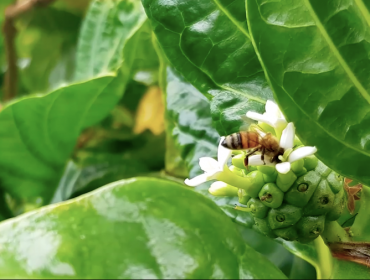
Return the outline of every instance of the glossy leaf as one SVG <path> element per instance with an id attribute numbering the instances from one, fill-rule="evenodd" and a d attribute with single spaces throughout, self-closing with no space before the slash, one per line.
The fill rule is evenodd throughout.
<path id="1" fill-rule="evenodd" d="M 370 128 L 369 124 L 370 114 L 370 79 L 368 74 L 370 70 L 370 58 L 368 54 L 370 43 L 369 13 L 364 4 L 366 2 L 353 0 L 343 1 L 337 0 L 327 2 L 324 6 L 321 0 L 274 1 L 247 0 L 247 15 L 251 37 L 275 93 L 275 98 L 287 118 L 295 123 L 298 135 L 304 144 L 318 146 L 317 156 L 327 165 L 341 174 L 365 183 L 370 183 L 368 168 L 370 161 Z"/>
<path id="2" fill-rule="evenodd" d="M 308 244 L 303 244 L 299 242 L 295 241 L 287 241 L 280 238 L 276 240 L 281 243 L 287 250 L 311 264 L 316 270 L 317 279 L 328 279 L 333 272 L 333 260 L 331 256 L 330 251 L 321 238 L 316 239 L 315 241 Z"/>
<path id="3" fill-rule="evenodd" d="M 172 65 L 193 85 L 205 96 L 211 101 L 212 118 L 219 134 L 226 135 L 239 130 L 242 123 L 240 116 L 245 115 L 246 111 L 251 110 L 263 112 L 266 99 L 272 99 L 272 94 L 251 43 L 245 22 L 244 5 L 244 0 L 238 0 L 230 2 L 226 1 L 203 0 L 200 4 L 197 0 L 166 1 L 150 0 L 142 0 L 143 4 L 161 48 Z"/>
<path id="4" fill-rule="evenodd" d="M 159 279 L 168 278 L 183 279 L 188 278 L 227 279 L 263 278 L 286 278 L 283 274 L 264 257 L 245 244 L 237 230 L 229 219 L 209 200 L 191 190 L 172 182 L 150 178 L 138 178 L 113 183 L 88 194 L 67 202 L 46 207 L 0 224 L 0 278 L 97 278 L 129 279 L 148 278 Z"/>
<path id="5" fill-rule="evenodd" d="M 132 0 L 123 1 L 121 0 L 116 1 L 112 0 L 101 1 L 95 0 L 91 4 L 81 29 L 81 33 L 79 39 L 75 77 L 76 80 L 83 80 L 98 76 L 105 73 L 116 71 L 127 58 L 122 55 L 122 51 L 128 39 L 134 35 L 137 30 L 141 27 L 146 18 L 141 5 L 138 1 Z M 135 49 L 131 49 L 131 56 L 135 56 Z"/>
<path id="6" fill-rule="evenodd" d="M 365 242 L 369 242 L 370 238 L 370 221 L 368 216 L 370 208 L 370 187 L 366 186 L 363 186 L 363 188 L 361 192 L 361 205 L 358 212 L 358 215 L 356 215 L 353 225 L 351 227 L 351 231 L 353 234 L 353 241 Z"/>
<path id="7" fill-rule="evenodd" d="M 188 171 L 186 177 L 193 177 L 204 172 L 199 168 L 199 157 L 217 157 L 217 147 L 219 140 L 219 135 L 212 126 L 212 121 L 209 106 L 209 101 L 192 85 L 185 80 L 173 67 L 169 66 L 164 63 L 162 67 L 162 71 L 161 75 L 162 81 L 162 87 L 165 92 L 167 128 L 167 133 L 175 142 L 174 147 L 182 159 Z M 232 220 L 249 228 L 253 227 L 254 221 L 250 213 L 235 210 L 234 207 L 238 200 L 238 197 L 216 197 L 209 194 L 208 189 L 211 183 L 206 183 L 196 188 L 196 190 L 213 200 Z"/>
<path id="8" fill-rule="evenodd" d="M 46 204 L 52 196 L 64 166 L 73 149 L 82 127 L 83 121 L 97 97 L 109 88 L 115 90 L 109 86 L 114 79 L 113 75 L 94 79 L 87 82 L 75 84 L 62 88 L 43 96 L 34 96 L 17 101 L 5 107 L 0 113 L 0 176 L 3 188 L 16 198 L 28 200 L 37 204 Z M 95 112 L 97 118 L 105 117 L 99 112 Z"/>
<path id="9" fill-rule="evenodd" d="M 364 265 L 362 265 L 352 262 L 341 260 L 334 259 L 333 273 L 330 279 L 369 279 L 370 275 L 369 268 Z"/>

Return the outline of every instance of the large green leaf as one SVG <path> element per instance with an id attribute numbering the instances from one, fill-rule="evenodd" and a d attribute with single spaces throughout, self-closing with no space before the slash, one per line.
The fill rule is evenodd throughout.
<path id="1" fill-rule="evenodd" d="M 276 1 L 247 0 L 247 13 L 249 28 L 253 43 L 264 67 L 268 78 L 274 90 L 276 99 L 287 118 L 295 123 L 298 134 L 303 143 L 317 146 L 318 150 L 317 155 L 323 162 L 340 173 L 363 182 L 370 183 L 368 168 L 370 164 L 370 105 L 370 79 L 368 74 L 370 70 L 370 59 L 368 53 L 370 42 L 369 14 L 362 1 L 343 1 L 337 0 L 325 2 L 318 0 Z"/>
<path id="2" fill-rule="evenodd" d="M 212 126 L 211 113 L 209 107 L 209 101 L 192 85 L 188 82 L 172 67 L 163 62 L 161 69 L 161 81 L 162 87 L 165 93 L 166 106 L 167 134 L 171 136 L 171 155 L 174 155 L 176 151 L 183 161 L 177 164 L 184 164 L 188 172 L 186 176 L 191 178 L 204 172 L 199 168 L 199 157 L 217 157 L 217 147 L 219 140 L 219 135 Z M 238 197 L 215 197 L 208 193 L 209 183 L 205 183 L 195 189 L 215 201 L 218 206 L 234 221 L 247 227 L 253 227 L 254 221 L 250 213 L 235 210 L 234 207 L 238 200 Z"/>
<path id="3" fill-rule="evenodd" d="M 285 278 L 283 274 L 265 258 L 244 243 L 239 233 L 232 223 L 217 207 L 214 203 L 199 194 L 172 182 L 150 178 L 138 178 L 113 183 L 81 197 L 60 204 L 48 206 L 0 224 L 0 278 L 99 278 L 128 279 L 151 278 L 156 279 L 171 278 L 175 279 L 202 278 L 208 279 Z"/>
<path id="4" fill-rule="evenodd" d="M 1 187 L 6 189 L 14 197 L 32 201 L 38 204 L 48 203 L 54 191 L 65 164 L 73 149 L 82 127 L 85 117 L 99 95 L 105 93 L 107 89 L 116 90 L 111 87 L 114 76 L 106 76 L 81 83 L 75 84 L 61 88 L 44 96 L 35 96 L 22 99 L 6 106 L 0 113 L 0 177 L 2 182 Z M 95 115 L 97 119 L 105 116 L 96 111 Z"/>
<path id="5" fill-rule="evenodd" d="M 142 0 L 143 5 L 150 20 L 159 43 L 170 62 L 180 73 L 204 95 L 211 100 L 212 117 L 218 132 L 223 135 L 238 131 L 242 123 L 240 117 L 249 110 L 262 112 L 266 99 L 272 99 L 272 94 L 250 40 L 245 22 L 244 0 L 227 1 L 205 0 L 201 1 L 195 0 L 172 0 L 168 1 L 148 0 Z"/>
<path id="6" fill-rule="evenodd" d="M 95 1 L 102 4 L 102 18 L 106 22 L 106 26 L 97 25 L 91 21 L 93 16 L 88 13 L 81 36 L 82 43 L 89 36 L 105 34 L 105 39 L 111 39 L 111 42 L 119 42 L 119 49 L 116 44 L 112 44 L 109 54 L 122 64 L 115 79 L 112 74 L 103 76 L 104 71 L 116 69 L 106 69 L 104 65 L 94 64 L 95 71 L 101 66 L 101 71 L 91 73 L 89 81 L 78 83 L 63 87 L 44 96 L 36 96 L 23 99 L 7 106 L 0 114 L 0 146 L 2 150 L 0 157 L 2 187 L 4 188 L 17 199 L 39 205 L 49 203 L 65 165 L 72 152 L 81 130 L 102 120 L 110 111 L 121 97 L 130 75 L 130 71 L 134 58 L 133 49 L 134 51 L 139 37 L 135 32 L 141 27 L 145 20 L 145 15 L 141 8 L 135 9 L 127 1 L 126 9 L 120 10 L 120 14 L 112 14 L 106 15 L 106 9 L 101 1 Z M 86 72 L 90 73 L 90 61 L 94 61 L 99 55 L 90 51 L 81 43 L 78 52 L 86 51 L 89 55 L 77 59 L 80 71 L 85 64 Z M 121 34 L 116 32 L 110 33 L 116 24 L 121 25 L 126 22 L 126 29 L 131 31 L 122 39 Z M 99 48 L 100 41 L 91 41 L 90 49 Z M 114 8 L 109 0 L 105 2 L 108 8 Z M 99 74 L 102 78 L 92 78 L 93 73 Z M 115 1 L 116 7 L 121 7 L 121 1 Z M 115 16 L 119 17 L 122 21 L 117 24 Z M 130 16 L 121 17 L 126 11 Z M 96 15 L 97 11 L 93 9 L 91 13 Z"/>
<path id="7" fill-rule="evenodd" d="M 321 237 L 312 242 L 308 244 L 303 244 L 299 242 L 295 241 L 291 242 L 292 241 L 287 241 L 280 238 L 276 240 L 281 243 L 285 248 L 293 254 L 304 260 L 312 265 L 316 270 L 317 279 L 328 279 L 333 272 L 333 260 L 331 256 L 330 251 L 321 238 Z"/>

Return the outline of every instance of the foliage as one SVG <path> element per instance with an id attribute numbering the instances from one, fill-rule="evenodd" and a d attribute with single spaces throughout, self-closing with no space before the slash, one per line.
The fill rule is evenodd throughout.
<path id="1" fill-rule="evenodd" d="M 0 278 L 170 278 L 247 279 L 369 278 L 370 224 L 368 218 L 370 198 L 369 154 L 370 78 L 370 6 L 364 0 L 330 1 L 308 0 L 166 0 L 86 0 L 80 1 L 58 0 L 48 5 L 31 7 L 14 18 L 18 76 L 16 99 L 4 100 L 5 80 L 9 66 L 5 36 L 0 37 L 0 220 Z M 219 139 L 255 122 L 243 117 L 248 110 L 263 114 L 267 100 L 275 100 L 289 122 L 293 122 L 302 145 L 317 146 L 317 157 L 333 171 L 354 180 L 336 192 L 351 202 L 343 212 L 337 211 L 325 221 L 322 236 L 307 243 L 267 237 L 258 232 L 253 214 L 235 209 L 235 205 L 241 203 L 233 186 L 228 189 L 234 196 L 214 196 L 209 191 L 211 183 L 207 182 L 192 189 L 183 184 L 185 178 L 192 178 L 203 173 L 198 164 L 201 157 L 217 157 Z M 4 0 L 0 4 L 0 24 L 4 25 L 6 6 L 31 3 L 27 0 L 14 1 Z M 255 171 L 234 164 L 241 156 L 233 159 L 234 170 L 244 178 Z M 319 211 L 307 199 L 306 212 L 315 217 Z M 302 208 L 300 199 L 293 204 Z M 332 178 L 325 173 L 330 186 Z M 322 169 L 317 176 L 323 178 Z M 342 250 L 350 246 L 349 253 Z"/>

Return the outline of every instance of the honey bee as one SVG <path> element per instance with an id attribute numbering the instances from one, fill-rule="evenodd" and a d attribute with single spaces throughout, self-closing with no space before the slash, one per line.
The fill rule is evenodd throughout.
<path id="1" fill-rule="evenodd" d="M 280 163 L 279 156 L 284 154 L 284 148 L 280 147 L 278 139 L 270 133 L 265 133 L 255 125 L 252 125 L 249 131 L 242 131 L 226 136 L 221 145 L 226 148 L 234 150 L 249 150 L 245 157 L 244 161 L 244 165 L 248 167 L 248 158 L 257 152 L 261 152 L 261 159 L 265 164 L 265 156 L 269 157 L 271 163 L 273 162 Z"/>

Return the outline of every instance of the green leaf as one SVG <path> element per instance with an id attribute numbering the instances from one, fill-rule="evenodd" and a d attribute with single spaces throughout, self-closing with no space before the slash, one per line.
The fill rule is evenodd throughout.
<path id="1" fill-rule="evenodd" d="M 141 5 L 138 1 L 132 0 L 125 1 L 121 0 L 116 1 L 112 0 L 100 1 L 96 0 L 91 3 L 81 29 L 81 33 L 78 45 L 75 80 L 84 80 L 117 70 L 121 65 L 129 56 L 124 57 L 122 51 L 128 39 L 132 37 L 145 21 L 146 17 Z M 135 49 L 130 49 L 130 55 L 134 57 Z"/>
<path id="2" fill-rule="evenodd" d="M 370 19 L 368 10 L 364 8 L 364 2 L 351 0 L 345 1 L 335 0 L 324 4 L 321 0 L 275 1 L 247 0 L 247 17 L 252 40 L 275 94 L 275 99 L 288 119 L 296 124 L 298 135 L 304 144 L 318 146 L 317 156 L 327 165 L 341 174 L 365 183 L 370 183 L 368 168 L 370 164 L 370 143 L 368 137 L 370 130 L 370 81 L 369 77 L 370 61 L 367 50 L 370 46 Z"/>
<path id="3" fill-rule="evenodd" d="M 104 155 L 98 154 L 93 154 L 91 158 L 89 158 L 88 163 L 80 164 L 82 163 L 77 164 L 72 161 L 69 161 L 66 167 L 63 175 L 55 192 L 51 203 L 60 202 L 87 193 L 111 182 L 136 176 L 143 175 L 148 172 L 147 165 L 134 159 L 122 159 L 121 155 L 108 154 Z"/>
<path id="4" fill-rule="evenodd" d="M 279 242 L 289 251 L 298 257 L 299 257 L 311 264 L 316 270 L 317 279 L 328 279 L 333 272 L 333 259 L 331 256 L 330 250 L 328 248 L 325 244 L 321 237 L 318 237 L 315 241 L 308 244 L 303 244 L 299 242 L 295 241 L 287 241 L 280 238 L 276 239 Z"/>
<path id="5" fill-rule="evenodd" d="M 215 279 L 226 278 L 231 279 L 260 278 L 287 278 L 264 257 L 245 244 L 237 230 L 229 219 L 217 208 L 215 204 L 201 195 L 172 182 L 150 178 L 137 178 L 113 183 L 93 192 L 67 202 L 48 206 L 0 224 L 0 278 L 100 278 L 128 279 L 149 278 L 157 279 L 170 278 L 181 279 L 196 278 Z"/>
<path id="6" fill-rule="evenodd" d="M 370 222 L 369 218 L 370 204 L 370 187 L 366 186 L 363 186 L 361 193 L 361 200 L 360 198 L 361 204 L 358 213 L 355 218 L 353 225 L 351 227 L 351 231 L 353 235 L 352 240 L 353 238 L 353 241 L 365 242 L 369 242 L 370 238 Z"/>
<path id="7" fill-rule="evenodd" d="M 0 145 L 1 149 L 0 158 L 0 176 L 2 183 L 1 187 L 17 198 L 28 200 L 38 204 L 48 203 L 56 187 L 64 166 L 72 151 L 83 126 L 83 122 L 96 99 L 108 89 L 117 90 L 111 87 L 114 76 L 106 76 L 81 83 L 75 84 L 61 88 L 44 96 L 33 96 L 11 103 L 0 112 Z M 97 110 L 95 114 L 96 119 L 105 117 Z"/>
<path id="8" fill-rule="evenodd" d="M 199 168 L 199 157 L 216 157 L 219 139 L 219 135 L 212 127 L 211 113 L 209 107 L 209 101 L 193 86 L 189 83 L 172 67 L 163 62 L 161 68 L 162 88 L 164 88 L 166 104 L 167 134 L 173 138 L 175 148 L 187 167 L 188 177 L 192 178 L 204 172 Z M 232 220 L 249 228 L 253 227 L 254 221 L 250 213 L 234 210 L 235 205 L 238 201 L 238 197 L 216 197 L 208 193 L 208 189 L 211 183 L 205 183 L 195 189 L 213 200 Z"/>
<path id="9" fill-rule="evenodd" d="M 330 278 L 331 279 L 369 279 L 370 275 L 369 268 L 364 265 L 362 265 L 352 262 L 341 260 L 334 259 L 333 273 Z"/>
<path id="10" fill-rule="evenodd" d="M 200 4 L 198 0 L 163 1 L 153 0 L 142 0 L 143 5 L 150 20 L 158 42 L 172 65 L 192 84 L 204 95 L 211 100 L 211 109 L 215 127 L 222 136 L 237 131 L 243 123 L 240 117 L 250 110 L 260 112 L 264 111 L 264 104 L 267 99 L 272 99 L 272 94 L 251 43 L 245 23 L 244 6 L 244 0 L 228 1 L 202 0 Z"/>

